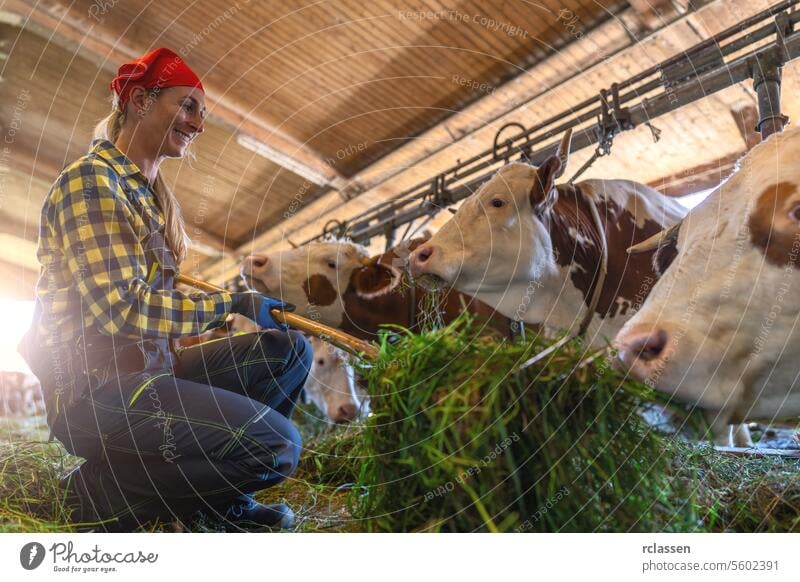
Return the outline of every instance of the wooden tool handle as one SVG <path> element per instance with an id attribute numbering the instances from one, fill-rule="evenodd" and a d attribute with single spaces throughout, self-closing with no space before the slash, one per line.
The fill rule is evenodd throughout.
<path id="1" fill-rule="evenodd" d="M 342 349 L 356 356 L 372 359 L 378 356 L 379 350 L 375 345 L 338 330 L 290 312 L 274 309 L 270 312 L 274 320 L 306 333 L 313 335 Z M 216 292 L 225 290 L 215 285 L 186 275 L 181 274 L 176 277 L 175 282 L 180 283 L 206 291 Z"/>

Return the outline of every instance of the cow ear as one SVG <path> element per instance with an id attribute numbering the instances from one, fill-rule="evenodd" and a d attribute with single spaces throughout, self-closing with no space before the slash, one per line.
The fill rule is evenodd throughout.
<path id="1" fill-rule="evenodd" d="M 562 165 L 561 158 L 557 155 L 553 155 L 544 160 L 536 171 L 534 181 L 529 195 L 532 208 L 538 212 L 545 208 L 549 207 L 554 203 L 557 196 L 557 192 L 555 188 L 555 181 L 560 172 Z"/>
<path id="2" fill-rule="evenodd" d="M 395 289 L 402 279 L 402 274 L 399 270 L 392 266 L 385 265 L 376 261 L 353 271 L 353 284 L 357 295 L 364 299 L 370 299 L 390 292 Z"/>

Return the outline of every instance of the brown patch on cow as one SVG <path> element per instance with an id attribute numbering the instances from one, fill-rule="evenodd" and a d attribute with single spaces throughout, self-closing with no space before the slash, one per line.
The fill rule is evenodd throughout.
<path id="1" fill-rule="evenodd" d="M 328 278 L 320 274 L 314 274 L 305 281 L 302 286 L 309 303 L 320 306 L 325 306 L 333 304 L 337 297 L 336 291 Z"/>
<path id="2" fill-rule="evenodd" d="M 356 280 L 358 274 L 354 271 L 349 284 L 342 296 L 344 311 L 342 321 L 340 326 L 343 331 L 364 339 L 375 339 L 380 325 L 385 324 L 409 325 L 410 294 L 407 285 L 403 281 L 397 288 L 403 288 L 403 292 L 387 293 L 366 298 L 356 289 Z"/>
<path id="3" fill-rule="evenodd" d="M 352 284 L 357 293 L 361 295 L 371 295 L 384 291 L 388 291 L 394 280 L 393 272 L 383 264 L 376 264 L 363 267 L 354 270 L 351 279 Z"/>
<path id="4" fill-rule="evenodd" d="M 359 289 L 364 283 L 357 269 L 353 273 L 348 287 L 342 296 L 344 307 L 344 313 L 340 328 L 344 331 L 360 338 L 370 340 L 375 339 L 382 325 L 393 324 L 419 331 L 421 322 L 421 306 L 425 304 L 428 291 L 420 287 L 415 287 L 414 296 L 415 303 L 412 317 L 412 297 L 411 284 L 403 273 L 403 279 L 391 292 L 366 298 L 361 295 Z M 492 328 L 504 335 L 508 333 L 510 323 L 508 319 L 494 312 L 492 308 L 476 299 L 453 290 L 448 290 L 442 295 L 441 302 L 443 321 L 448 323 L 457 317 L 464 309 L 478 316 L 479 323 L 485 321 Z M 407 244 L 403 244 L 381 255 L 376 262 L 379 265 L 393 265 L 399 268 L 403 259 L 412 251 L 424 243 L 428 239 L 413 239 Z M 412 326 L 412 318 L 417 323 Z"/>
<path id="5" fill-rule="evenodd" d="M 756 206 L 749 218 L 750 241 L 764 254 L 768 262 L 778 266 L 790 265 L 799 269 L 798 256 L 800 252 L 800 216 L 793 216 L 800 206 L 800 200 L 796 196 L 798 189 L 797 185 L 789 182 L 780 182 L 764 189 L 757 199 Z"/>
<path id="6" fill-rule="evenodd" d="M 596 206 L 605 230 L 608 252 L 607 274 L 595 312 L 603 318 L 626 314 L 630 309 L 638 310 L 659 278 L 652 265 L 654 251 L 628 255 L 626 249 L 660 232 L 663 227 L 654 220 L 645 220 L 642 228 L 637 226 L 632 214 L 611 200 L 594 197 Z M 595 283 L 600 273 L 602 248 L 600 238 L 580 185 L 563 184 L 558 186 L 558 199 L 552 209 L 541 218 L 549 228 L 556 261 L 559 265 L 570 268 L 572 282 L 581 293 L 587 306 L 591 303 L 591 297 Z M 571 227 L 588 242 L 580 242 L 569 233 Z"/>

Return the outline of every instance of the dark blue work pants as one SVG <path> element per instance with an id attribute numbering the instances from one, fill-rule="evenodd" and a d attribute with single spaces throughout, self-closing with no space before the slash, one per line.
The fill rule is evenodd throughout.
<path id="1" fill-rule="evenodd" d="M 296 468 L 301 448 L 301 438 L 290 418 L 308 373 L 313 355 L 307 340 L 297 332 L 266 331 L 216 340 L 182 350 L 177 368 L 118 375 L 68 408 L 53 426 L 53 433 L 72 454 L 86 458 L 73 477 L 83 507 L 83 520 L 116 518 L 114 529 L 129 530 L 157 518 L 164 520 L 184 519 L 196 510 L 221 511 L 243 495 L 270 487 L 287 478 Z"/>

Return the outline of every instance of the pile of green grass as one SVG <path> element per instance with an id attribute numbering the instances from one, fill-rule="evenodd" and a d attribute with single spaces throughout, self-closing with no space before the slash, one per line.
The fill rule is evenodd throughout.
<path id="1" fill-rule="evenodd" d="M 522 345 L 491 337 L 480 337 L 468 321 L 461 320 L 446 328 L 416 336 L 395 332 L 395 344 L 384 336 L 380 358 L 362 371 L 369 380 L 374 415 L 364 424 L 334 426 L 318 420 L 318 413 L 300 408 L 294 415 L 306 443 L 297 472 L 280 485 L 255 495 L 260 502 L 288 501 L 297 514 L 296 531 L 745 531 L 791 532 L 800 530 L 800 460 L 733 456 L 648 428 L 637 412 L 641 403 L 655 397 L 646 387 L 627 381 L 609 369 L 604 357 L 587 353 L 575 341 L 525 371 L 517 370 L 520 363 L 550 344 L 538 339 Z M 80 462 L 55 441 L 49 444 L 43 417 L 0 420 L 0 532 L 69 532 L 78 528 L 65 520 L 57 479 Z M 173 523 L 147 525 L 144 531 L 176 531 Z"/>
<path id="2" fill-rule="evenodd" d="M 296 516 L 295 530 L 304 532 L 325 531 L 360 531 L 359 521 L 353 519 L 349 511 L 348 502 L 352 487 L 357 480 L 363 465 L 361 446 L 363 442 L 362 435 L 364 425 L 359 422 L 346 425 L 333 425 L 319 420 L 319 412 L 300 408 L 294 417 L 303 438 L 303 451 L 296 473 L 279 486 L 256 495 L 257 500 L 267 503 L 286 502 L 294 509 Z"/>
<path id="3" fill-rule="evenodd" d="M 368 380 L 373 412 L 364 434 L 364 463 L 352 501 L 354 514 L 364 519 L 368 531 L 693 531 L 701 527 L 691 495 L 692 484 L 670 472 L 672 453 L 664 436 L 647 427 L 636 410 L 653 395 L 649 389 L 615 373 L 601 354 L 590 354 L 575 340 L 523 371 L 519 365 L 552 344 L 538 337 L 522 344 L 478 334 L 468 320 L 459 319 L 446 327 L 419 335 L 396 333 L 392 344 L 384 335 L 379 359 L 361 370 Z"/>
<path id="4" fill-rule="evenodd" d="M 0 418 L 0 532 L 38 532 L 75 531 L 75 525 L 67 522 L 61 493 L 58 486 L 59 477 L 78 464 L 81 460 L 71 456 L 56 442 L 48 443 L 46 427 L 42 417 L 17 419 Z"/>

